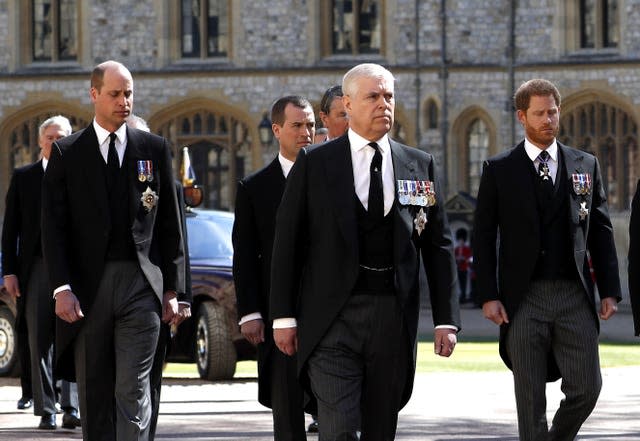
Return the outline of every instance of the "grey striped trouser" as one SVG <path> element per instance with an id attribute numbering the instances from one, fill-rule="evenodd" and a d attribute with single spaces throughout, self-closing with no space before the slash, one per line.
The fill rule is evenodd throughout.
<path id="1" fill-rule="evenodd" d="M 598 331 L 593 309 L 582 286 L 578 281 L 560 280 L 544 280 L 533 282 L 511 322 L 506 339 L 506 347 L 513 369 L 520 441 L 568 441 L 574 439 L 582 424 L 590 414 L 596 404 L 602 384 L 598 351 Z M 546 382 L 548 360 L 553 355 L 562 376 L 561 390 L 565 395 L 553 419 L 552 428 L 548 429 L 546 415 Z"/>

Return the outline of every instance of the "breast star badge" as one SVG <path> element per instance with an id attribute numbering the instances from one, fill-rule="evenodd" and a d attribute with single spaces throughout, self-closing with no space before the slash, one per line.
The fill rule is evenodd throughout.
<path id="1" fill-rule="evenodd" d="M 589 213 L 588 209 L 586 207 L 586 202 L 580 202 L 580 207 L 578 211 L 578 213 L 580 221 L 581 221 L 585 220 Z"/>
<path id="2" fill-rule="evenodd" d="M 143 193 L 140 199 L 147 213 L 153 209 L 157 203 L 158 197 L 156 192 L 147 187 Z"/>
<path id="3" fill-rule="evenodd" d="M 427 219 L 426 214 L 423 208 L 421 207 L 416 216 L 414 220 L 414 224 L 418 235 L 422 235 L 421 234 L 425 227 L 427 222 Z"/>

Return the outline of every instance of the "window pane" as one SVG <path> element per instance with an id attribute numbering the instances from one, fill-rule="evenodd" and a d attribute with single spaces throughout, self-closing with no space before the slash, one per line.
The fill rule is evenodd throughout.
<path id="1" fill-rule="evenodd" d="M 352 43 L 354 23 L 353 8 L 353 1 L 349 0 L 336 0 L 333 7 L 332 26 L 332 45 L 333 53 L 352 53 L 353 46 Z"/>
<path id="2" fill-rule="evenodd" d="M 380 22 L 379 18 L 380 2 L 375 0 L 360 0 L 359 19 L 359 53 L 377 53 L 380 49 Z"/>
<path id="3" fill-rule="evenodd" d="M 228 46 L 228 0 L 209 0 L 208 17 L 208 56 L 223 56 L 227 54 Z"/>
<path id="4" fill-rule="evenodd" d="M 52 52 L 52 23 L 53 7 L 50 0 L 34 0 L 33 5 L 33 59 L 39 61 L 46 61 L 51 60 Z"/>
<path id="5" fill-rule="evenodd" d="M 596 14 L 595 4 L 596 0 L 581 0 L 580 5 L 580 21 L 581 41 L 580 43 L 582 48 L 591 48 L 595 47 L 595 27 L 596 21 L 595 12 Z"/>
<path id="6" fill-rule="evenodd" d="M 199 57 L 200 53 L 200 0 L 182 0 L 182 53 L 183 57 Z"/>
<path id="7" fill-rule="evenodd" d="M 603 47 L 618 47 L 619 31 L 618 8 L 618 0 L 603 0 L 604 17 L 603 18 L 603 35 L 604 39 L 603 43 Z"/>
<path id="8" fill-rule="evenodd" d="M 74 0 L 60 0 L 60 17 L 59 40 L 59 45 L 58 58 L 61 60 L 73 60 L 77 59 L 77 2 Z"/>
<path id="9" fill-rule="evenodd" d="M 488 155 L 489 143 L 489 135 L 487 126 L 482 120 L 476 119 L 472 124 L 469 130 L 468 141 L 468 155 L 469 191 L 471 195 L 476 195 L 479 187 L 480 179 L 482 172 L 482 164 Z"/>

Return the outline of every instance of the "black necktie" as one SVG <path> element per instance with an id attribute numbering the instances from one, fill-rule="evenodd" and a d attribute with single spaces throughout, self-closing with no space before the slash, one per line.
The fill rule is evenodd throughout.
<path id="1" fill-rule="evenodd" d="M 370 180 L 368 206 L 368 211 L 370 216 L 376 218 L 384 218 L 384 199 L 382 179 L 382 156 L 379 147 L 375 142 L 368 143 L 375 151 L 370 168 Z"/>
<path id="2" fill-rule="evenodd" d="M 116 181 L 119 168 L 119 162 L 117 153 L 115 145 L 116 133 L 110 133 L 109 136 L 110 140 L 109 144 L 107 162 L 107 179 L 109 187 Z"/>
<path id="3" fill-rule="evenodd" d="M 553 182 L 548 162 L 550 158 L 549 153 L 544 149 L 538 156 L 539 165 L 538 170 L 541 186 L 544 195 L 549 198 L 553 193 Z"/>

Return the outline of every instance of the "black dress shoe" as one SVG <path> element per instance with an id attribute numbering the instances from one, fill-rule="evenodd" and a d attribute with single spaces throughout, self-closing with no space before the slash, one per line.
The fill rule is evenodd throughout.
<path id="1" fill-rule="evenodd" d="M 17 409 L 18 409 L 22 410 L 31 408 L 33 404 L 33 400 L 30 398 L 22 397 L 18 400 L 17 405 Z"/>
<path id="2" fill-rule="evenodd" d="M 56 415 L 54 414 L 45 414 L 41 416 L 40 425 L 39 423 L 38 429 L 43 430 L 54 430 L 57 428 L 56 421 Z"/>
<path id="3" fill-rule="evenodd" d="M 62 418 L 62 428 L 73 429 L 81 426 L 81 421 L 78 414 L 77 410 L 72 408 L 73 409 L 65 410 L 64 414 Z"/>

